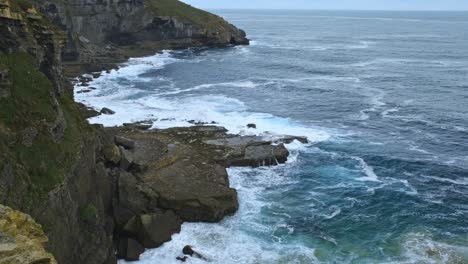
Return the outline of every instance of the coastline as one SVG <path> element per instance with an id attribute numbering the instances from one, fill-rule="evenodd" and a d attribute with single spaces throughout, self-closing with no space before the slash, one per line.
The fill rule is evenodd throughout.
<path id="1" fill-rule="evenodd" d="M 120 149 L 120 159 L 109 154 L 107 163 L 124 170 L 125 176 L 119 174 L 118 179 L 128 178 L 123 182 L 119 182 L 119 188 L 123 187 L 126 194 L 143 192 L 145 197 L 149 198 L 151 207 L 142 208 L 143 198 L 119 196 L 118 212 L 126 210 L 149 213 L 163 210 L 175 212 L 176 216 L 174 221 L 181 223 L 176 227 L 163 227 L 155 232 L 162 232 L 169 235 L 163 240 L 168 240 L 173 233 L 179 233 L 182 222 L 220 222 L 225 216 L 234 214 L 238 208 L 237 192 L 230 188 L 226 169 L 232 167 L 248 167 L 273 166 L 287 162 L 289 153 L 284 144 L 289 144 L 296 140 L 302 143 L 308 143 L 307 137 L 282 135 L 265 135 L 261 136 L 233 134 L 229 134 L 225 128 L 208 123 L 187 122 L 188 127 L 177 127 L 161 129 L 153 128 L 152 121 L 142 120 L 134 123 L 126 123 L 121 126 L 101 128 L 107 136 L 115 141 Z M 129 231 L 128 223 L 135 220 L 124 217 L 116 221 L 121 225 L 121 234 L 126 237 L 137 238 L 144 242 L 139 231 Z M 119 144 L 117 138 L 124 138 L 132 147 Z M 169 177 L 164 180 L 154 176 L 163 173 Z M 159 242 L 155 244 L 146 244 L 145 247 L 155 247 L 163 243 Z M 178 179 L 171 179 L 172 173 L 179 173 Z M 121 254 L 124 259 L 133 260 L 134 258 Z M 88 113 L 90 108 L 81 108 Z M 134 178 L 127 183 L 129 176 Z M 155 151 L 160 153 L 148 154 Z M 188 169 L 192 172 L 184 172 Z"/>

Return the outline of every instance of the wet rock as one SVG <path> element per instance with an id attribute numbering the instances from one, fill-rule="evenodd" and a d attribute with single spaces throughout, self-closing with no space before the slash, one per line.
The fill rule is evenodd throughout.
<path id="1" fill-rule="evenodd" d="M 100 77 L 101 73 L 102 72 L 95 72 L 91 73 L 91 74 L 94 79 Z"/>
<path id="2" fill-rule="evenodd" d="M 308 138 L 303 136 L 282 136 L 277 140 L 274 141 L 276 142 L 280 142 L 285 144 L 289 144 L 296 140 L 303 144 L 305 144 L 309 143 L 308 140 Z"/>
<path id="3" fill-rule="evenodd" d="M 108 108 L 105 107 L 101 109 L 100 113 L 102 114 L 111 115 L 115 114 L 115 111 L 112 110 Z"/>
<path id="4" fill-rule="evenodd" d="M 92 108 L 85 105 L 81 103 L 77 103 L 79 107 L 80 111 L 82 114 L 86 119 L 97 116 L 101 115 L 100 114 L 100 113 Z"/>
<path id="5" fill-rule="evenodd" d="M 208 260 L 208 259 L 204 257 L 204 256 L 197 252 L 193 250 L 193 249 L 190 245 L 186 245 L 182 250 L 183 254 L 188 255 L 192 257 L 199 258 L 199 259 Z"/>
<path id="6" fill-rule="evenodd" d="M 249 128 L 256 129 L 257 128 L 256 124 L 250 123 L 251 124 L 247 124 L 247 128 Z"/>
<path id="7" fill-rule="evenodd" d="M 170 240 L 172 235 L 179 232 L 182 222 L 178 216 L 173 212 L 168 210 L 168 211 L 142 215 L 133 217 L 124 227 L 123 232 L 127 235 L 136 239 L 146 248 L 155 248 Z"/>
<path id="8" fill-rule="evenodd" d="M 123 123 L 123 126 L 132 128 L 142 130 L 146 130 L 150 129 L 153 125 L 152 122 L 142 123 L 144 122 L 137 122 L 135 123 Z"/>
<path id="9" fill-rule="evenodd" d="M 85 93 L 88 93 L 92 91 L 91 89 L 83 89 L 77 92 L 79 94 Z"/>
<path id="10" fill-rule="evenodd" d="M 268 145 L 252 146 L 248 146 L 245 151 L 244 159 L 239 162 L 244 163 L 254 167 L 261 166 L 265 166 L 276 165 L 280 163 L 285 163 L 289 154 L 288 150 L 285 147 L 283 143 L 279 145 Z"/>
<path id="11" fill-rule="evenodd" d="M 178 260 L 182 262 L 187 262 L 185 261 L 189 258 L 186 256 L 180 256 L 175 258 L 177 259 L 175 260 Z"/>
<path id="12" fill-rule="evenodd" d="M 126 237 L 121 237 L 118 244 L 117 249 L 117 254 L 118 258 L 124 259 L 127 261 L 135 261 L 139 260 L 139 256 L 145 251 L 145 249 L 139 242 L 134 239 Z"/>

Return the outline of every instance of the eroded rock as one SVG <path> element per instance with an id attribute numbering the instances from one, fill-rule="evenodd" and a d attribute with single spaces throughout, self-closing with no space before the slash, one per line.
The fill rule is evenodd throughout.
<path id="1" fill-rule="evenodd" d="M 57 263 L 53 255 L 47 252 L 45 248 L 49 239 L 47 237 L 44 233 L 41 226 L 34 221 L 30 216 L 14 210 L 6 206 L 0 205 L 0 264 L 24 263 L 25 264 L 41 263 L 46 264 L 55 264 Z"/>
<path id="2" fill-rule="evenodd" d="M 164 212 L 161 211 L 150 214 L 145 214 L 134 217 L 128 221 L 123 230 L 124 234 L 137 240 L 146 248 L 155 248 L 170 240 L 173 234 L 180 232 L 182 221 L 174 212 L 168 210 Z"/>

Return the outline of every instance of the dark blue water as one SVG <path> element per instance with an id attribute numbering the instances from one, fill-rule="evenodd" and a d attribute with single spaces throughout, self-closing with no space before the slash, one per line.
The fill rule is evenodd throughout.
<path id="1" fill-rule="evenodd" d="M 296 143 L 290 146 L 293 156 L 288 164 L 276 168 L 230 169 L 231 185 L 238 189 L 241 207 L 238 213 L 219 224 L 184 224 L 182 232 L 161 248 L 147 252 L 142 263 L 171 263 L 184 244 L 192 244 L 216 263 L 468 263 L 468 13 L 458 12 L 254 11 L 216 11 L 231 22 L 246 30 L 252 41 L 252 46 L 220 49 L 197 49 L 169 52 L 148 58 L 131 60 L 127 67 L 97 79 L 94 84 L 100 88 L 93 93 L 77 95 L 77 99 L 99 107 L 108 106 L 118 111 L 115 116 L 100 117 L 91 121 L 110 125 L 149 118 L 157 119 L 156 126 L 188 125 L 186 120 L 215 121 L 238 133 L 261 133 L 266 131 L 308 136 L 312 143 L 305 146 Z M 253 122 L 259 127 L 256 131 L 246 130 L 244 125 Z M 194 259 L 190 263 L 203 263 Z"/>

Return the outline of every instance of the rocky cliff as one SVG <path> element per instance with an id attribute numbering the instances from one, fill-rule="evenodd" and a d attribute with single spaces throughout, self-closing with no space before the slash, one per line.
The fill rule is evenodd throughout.
<path id="1" fill-rule="evenodd" d="M 136 56 L 147 55 L 166 48 L 185 48 L 193 46 L 224 46 L 228 44 L 248 44 L 245 33 L 227 22 L 220 17 L 192 7 L 177 0 L 49 0 L 45 1 L 38 1 L 40 10 L 64 30 L 67 34 L 67 44 L 63 51 L 63 59 L 70 66 L 77 66 L 73 70 L 100 70 L 115 62 L 120 62 L 128 56 Z"/>
<path id="2" fill-rule="evenodd" d="M 41 226 L 34 221 L 30 216 L 11 209 L 11 208 L 0 205 L 0 263 L 3 264 L 19 263 L 30 264 L 36 263 L 51 264 L 57 264 L 52 254 L 48 253 L 45 248 L 48 241 L 47 237 L 43 231 Z"/>
<path id="3" fill-rule="evenodd" d="M 170 143 L 180 139 L 154 134 L 131 133 L 135 142 L 149 142 L 152 149 L 134 149 L 116 139 L 116 132 L 89 125 L 73 100 L 71 83 L 64 77 L 64 67 L 70 75 L 89 70 L 108 68 L 130 56 L 154 53 L 164 48 L 180 48 L 196 46 L 219 46 L 248 43 L 244 33 L 219 17 L 191 7 L 175 0 L 0 0 L 0 203 L 30 214 L 40 223 L 49 238 L 48 249 L 60 263 L 115 263 L 117 256 L 132 259 L 138 258 L 142 245 L 149 247 L 158 246 L 179 230 L 182 221 L 217 221 L 237 209 L 236 191 L 229 187 L 224 166 L 215 160 L 193 155 L 193 159 L 187 161 L 187 153 L 197 153 L 192 147 Z M 193 194 L 187 183 L 193 180 L 200 186 L 198 193 Z M 153 227 L 166 222 L 163 229 Z M 156 153 L 149 161 L 147 153 Z M 207 163 L 200 167 L 201 162 Z"/>

